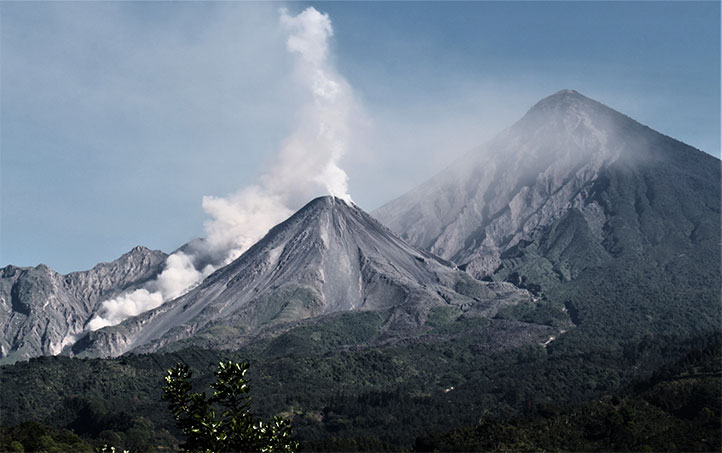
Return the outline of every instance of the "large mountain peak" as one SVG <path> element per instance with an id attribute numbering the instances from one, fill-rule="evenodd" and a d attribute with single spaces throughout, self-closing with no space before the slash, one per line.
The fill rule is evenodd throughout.
<path id="1" fill-rule="evenodd" d="M 572 105 L 582 103 L 597 103 L 596 101 L 583 95 L 577 91 L 572 89 L 563 89 L 542 99 L 535 104 L 532 109 L 552 106 L 557 105 Z"/>
<path id="2" fill-rule="evenodd" d="M 537 102 L 509 131 L 509 135 L 514 135 L 517 140 L 537 142 L 542 146 L 566 150 L 572 148 L 587 154 L 603 152 L 607 159 L 619 157 L 619 151 L 625 148 L 625 152 L 639 153 L 639 150 L 634 150 L 637 146 L 624 146 L 624 142 L 629 139 L 638 140 L 655 132 L 625 115 L 595 100 L 585 96 L 574 90 L 564 89 Z"/>
<path id="3" fill-rule="evenodd" d="M 574 90 L 568 89 L 563 89 L 538 101 L 529 111 L 547 111 L 545 112 L 577 108 L 598 103 Z"/>
<path id="4" fill-rule="evenodd" d="M 316 242 L 304 240 L 304 247 L 310 244 L 323 245 L 323 249 L 334 249 L 340 247 L 355 247 L 364 242 L 364 239 L 377 241 L 382 240 L 393 242 L 397 240 L 393 233 L 361 209 L 354 205 L 334 196 L 323 196 L 312 200 L 300 209 L 288 219 L 270 230 L 268 234 L 249 250 L 248 256 L 253 256 L 257 250 L 263 250 L 270 244 L 285 240 L 290 237 L 316 238 Z M 236 263 L 240 263 L 244 261 L 239 258 Z M 291 243 L 296 246 L 296 241 Z"/>
<path id="5" fill-rule="evenodd" d="M 378 209 L 373 215 L 413 244 L 460 264 L 477 277 L 494 274 L 503 263 L 503 255 L 520 244 L 529 244 L 563 218 L 578 219 L 576 215 L 567 216 L 571 209 L 581 214 L 583 221 L 578 222 L 600 246 L 600 260 L 611 250 L 610 217 L 620 208 L 611 206 L 605 191 L 609 190 L 612 176 L 633 179 L 619 184 L 636 185 L 637 195 L 623 194 L 632 198 L 631 212 L 641 209 L 642 203 L 666 202 L 678 199 L 669 185 L 676 180 L 681 183 L 680 190 L 687 191 L 686 182 L 693 176 L 707 195 L 719 186 L 719 163 L 712 157 L 659 133 L 608 107 L 573 90 L 562 90 L 536 103 L 523 118 L 488 143 L 462 157 L 443 172 L 405 195 Z M 697 205 L 702 198 L 699 194 L 691 202 Z M 630 188 L 625 186 L 613 189 L 628 192 Z M 569 272 L 558 270 L 564 279 Z M 669 207 L 679 213 L 681 206 Z"/>
<path id="6" fill-rule="evenodd" d="M 310 209 L 327 209 L 346 208 L 356 206 L 351 203 L 349 203 L 342 199 L 331 195 L 324 196 L 320 196 L 314 199 L 309 202 L 297 212 L 301 213 Z"/>
<path id="7" fill-rule="evenodd" d="M 578 126 L 570 119 L 587 120 L 616 113 L 611 109 L 596 101 L 583 95 L 576 91 L 565 89 L 540 100 L 530 109 L 520 122 L 522 124 L 531 122 L 537 125 L 553 123 L 565 119 L 570 122 L 570 126 Z"/>
<path id="8" fill-rule="evenodd" d="M 553 120 L 554 116 L 587 116 L 592 117 L 601 115 L 604 116 L 616 116 L 630 119 L 619 112 L 601 103 L 574 90 L 568 89 L 564 89 L 542 99 L 532 106 L 525 117 L 533 116 L 531 117 L 541 116 L 546 117 L 547 121 Z"/>
<path id="9" fill-rule="evenodd" d="M 646 153 L 646 147 L 637 145 L 640 141 L 646 139 L 650 130 L 623 114 L 574 90 L 565 89 L 543 99 L 538 102 L 514 125 L 488 146 L 498 152 L 503 151 L 507 160 L 513 162 L 521 162 L 522 167 L 527 167 L 532 163 L 537 166 L 533 170 L 544 171 L 544 167 L 553 166 L 556 161 L 561 161 L 575 165 L 581 159 L 585 161 L 610 162 L 625 154 L 629 157 Z M 630 141 L 635 143 L 628 147 Z"/>
<path id="10" fill-rule="evenodd" d="M 271 229 L 268 234 L 233 262 L 211 275 L 196 288 L 181 297 L 118 325 L 94 332 L 73 349 L 101 355 L 116 355 L 131 350 L 151 351 L 173 342 L 193 337 L 208 338 L 210 332 L 234 330 L 238 334 L 216 346 L 236 345 L 261 331 L 349 311 L 393 311 L 392 319 L 386 328 L 390 336 L 411 332 L 425 322 L 427 312 L 434 306 L 451 306 L 485 315 L 493 315 L 500 306 L 528 299 L 530 294 L 511 285 L 476 281 L 463 272 L 427 252 L 412 247 L 355 205 L 333 197 L 321 197 L 311 201 L 284 222 Z"/>

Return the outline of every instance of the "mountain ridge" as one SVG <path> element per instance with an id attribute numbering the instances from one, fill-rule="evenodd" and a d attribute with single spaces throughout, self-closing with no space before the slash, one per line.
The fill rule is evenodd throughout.
<path id="1" fill-rule="evenodd" d="M 432 179 L 373 213 L 391 228 L 381 225 L 355 206 L 327 196 L 312 200 L 295 219 L 297 232 L 288 232 L 291 219 L 278 225 L 234 263 L 217 271 L 182 301 L 191 309 L 177 309 L 175 322 L 152 321 L 181 302 L 171 303 L 116 328 L 86 337 L 75 349 L 77 353 L 100 344 L 100 355 L 114 355 L 141 346 L 149 350 L 222 324 L 218 317 L 230 312 L 235 317 L 226 334 L 246 338 L 254 329 L 365 307 L 395 310 L 413 296 L 421 301 L 413 310 L 399 314 L 398 323 L 417 327 L 424 323 L 425 309 L 441 300 L 458 300 L 469 306 L 481 305 L 459 289 L 460 279 L 484 297 L 503 293 L 514 294 L 514 284 L 538 294 L 557 290 L 581 278 L 589 284 L 598 272 L 632 272 L 625 263 L 637 263 L 650 274 L 664 279 L 671 272 L 682 275 L 701 266 L 685 257 L 695 256 L 706 265 L 697 272 L 717 282 L 719 266 L 719 160 L 661 134 L 612 109 L 573 90 L 562 90 L 537 102 L 520 120 L 483 146 L 465 155 Z M 167 255 L 139 247 L 114 262 L 63 277 L 43 265 L 33 269 L 4 267 L 0 283 L 6 338 L 0 345 L 0 361 L 56 353 L 79 333 L 103 300 L 139 286 L 157 276 Z M 155 254 L 140 268 L 114 270 L 113 263 L 144 254 Z M 684 298 L 686 283 L 711 297 L 693 278 L 665 291 Z M 456 264 L 473 277 L 497 282 L 480 284 L 455 269 Z M 38 311 L 42 303 L 54 309 L 47 317 Z M 148 325 L 156 325 L 155 332 L 136 337 Z M 199 246 L 202 239 L 181 246 L 180 251 Z M 556 295 L 558 304 L 569 296 L 566 288 Z M 205 320 L 187 325 L 193 317 L 202 315 Z M 703 318 L 710 317 L 705 301 Z M 286 231 L 286 238 L 270 247 Z M 49 319 L 54 328 L 41 327 Z M 574 292 L 584 292 L 580 282 Z M 439 274 L 430 268 L 447 269 Z"/>
<path id="2" fill-rule="evenodd" d="M 112 262 L 98 264 L 89 270 L 60 274 L 43 264 L 33 267 L 19 267 L 10 265 L 0 269 L 0 323 L 3 333 L 0 343 L 0 363 L 7 363 L 32 357 L 59 353 L 72 337 L 83 332 L 85 325 L 98 311 L 102 301 L 126 291 L 139 287 L 159 274 L 167 255 L 163 252 L 137 246 Z"/>
<path id="3" fill-rule="evenodd" d="M 189 293 L 117 326 L 93 332 L 73 352 L 94 351 L 101 355 L 115 355 L 142 347 L 144 351 L 154 350 L 167 344 L 194 336 L 202 329 L 220 325 L 233 329 L 240 338 L 282 324 L 347 311 L 390 310 L 395 314 L 387 331 L 403 333 L 424 323 L 429 308 L 435 306 L 454 306 L 465 312 L 476 312 L 489 318 L 499 307 L 530 299 L 530 294 L 509 284 L 479 282 L 428 253 L 411 247 L 359 208 L 334 197 L 321 197 L 313 200 L 284 222 L 271 229 L 266 236 L 233 262 L 212 274 Z"/>
<path id="4" fill-rule="evenodd" d="M 598 235 L 607 220 L 604 208 L 594 197 L 604 183 L 605 173 L 613 165 L 637 168 L 672 160 L 688 168 L 697 161 L 697 175 L 716 161 L 713 157 L 657 132 L 606 106 L 571 90 L 563 90 L 536 103 L 523 118 L 486 144 L 465 154 L 449 167 L 400 197 L 373 212 L 374 216 L 413 244 L 427 249 L 462 266 L 476 277 L 490 276 L 502 263 L 501 254 L 521 243 L 529 241 L 559 219 L 571 208 L 578 209 L 584 216 L 592 231 Z M 719 185 L 719 174 L 707 171 L 706 184 Z M 684 157 L 675 156 L 675 150 L 682 150 Z"/>

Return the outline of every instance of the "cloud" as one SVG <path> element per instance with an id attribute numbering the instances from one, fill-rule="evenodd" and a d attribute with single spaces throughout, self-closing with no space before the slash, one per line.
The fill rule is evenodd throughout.
<path id="1" fill-rule="evenodd" d="M 213 218 L 205 223 L 207 236 L 204 246 L 211 262 L 218 264 L 226 264 L 237 257 L 251 246 L 272 227 L 281 222 L 291 215 L 292 211 L 284 204 L 281 196 L 259 186 L 253 185 L 225 198 L 209 196 L 203 197 L 202 208 Z M 199 255 L 204 250 L 197 250 Z"/>
<path id="2" fill-rule="evenodd" d="M 280 11 L 280 24 L 288 34 L 286 45 L 288 52 L 295 56 L 294 80 L 308 94 L 308 101 L 299 108 L 294 130 L 284 141 L 272 167 L 254 184 L 226 197 L 203 197 L 203 209 L 212 217 L 205 225 L 208 246 L 217 264 L 226 264 L 236 258 L 266 233 L 270 228 L 283 220 L 315 194 L 322 192 L 351 201 L 348 191 L 348 177 L 338 164 L 348 148 L 348 134 L 355 106 L 351 88 L 344 78 L 337 72 L 329 60 L 328 41 L 333 34 L 330 18 L 311 7 L 292 17 L 285 8 Z"/>
<path id="3" fill-rule="evenodd" d="M 108 326 L 116 325 L 130 317 L 136 316 L 144 312 L 160 306 L 163 302 L 163 298 L 160 292 L 151 292 L 146 289 L 139 289 L 129 293 L 103 302 L 101 306 L 102 315 L 97 315 L 89 321 L 86 327 L 92 331 Z"/>
<path id="4" fill-rule="evenodd" d="M 163 297 L 163 300 L 169 300 L 177 297 L 186 292 L 211 272 L 209 267 L 202 272 L 197 270 L 194 265 L 192 258 L 183 252 L 176 252 L 168 257 L 166 261 L 164 270 L 159 276 L 155 283 L 155 286 Z"/>
<path id="5" fill-rule="evenodd" d="M 300 54 L 304 60 L 310 63 L 315 69 L 324 66 L 327 58 L 328 44 L 328 39 L 333 35 L 333 31 L 329 15 L 320 13 L 314 7 L 310 7 L 305 10 L 296 16 L 289 15 L 288 10 L 283 7 L 280 11 L 280 23 L 291 33 L 287 40 L 287 49 L 291 52 Z"/>
<path id="6" fill-rule="evenodd" d="M 156 280 L 143 288 L 102 303 L 100 312 L 87 326 L 91 330 L 117 324 L 128 318 L 157 307 L 166 301 L 179 296 L 196 286 L 210 273 L 234 260 L 266 234 L 270 228 L 284 220 L 314 195 L 324 192 L 351 202 L 348 192 L 348 176 L 340 166 L 340 161 L 349 147 L 349 131 L 354 120 L 354 113 L 359 111 L 350 86 L 334 67 L 329 58 L 329 40 L 334 33 L 329 16 L 309 7 L 294 17 L 285 9 L 280 10 L 280 25 L 287 34 L 286 49 L 294 60 L 293 80 L 306 95 L 306 102 L 299 107 L 294 128 L 281 147 L 268 171 L 261 175 L 256 182 L 226 197 L 204 196 L 201 206 L 211 218 L 205 222 L 206 239 L 188 248 L 188 253 L 176 252 L 167 259 L 164 270 Z"/>
<path id="7" fill-rule="evenodd" d="M 169 256 L 166 260 L 163 270 L 156 280 L 150 283 L 144 288 L 137 289 L 131 292 L 122 294 L 115 298 L 102 302 L 100 311 L 88 323 L 86 327 L 92 331 L 108 326 L 116 325 L 126 319 L 158 307 L 165 301 L 173 299 L 183 294 L 197 285 L 204 278 L 212 272 L 213 268 L 208 266 L 202 271 L 198 271 L 195 267 L 191 256 L 179 251 Z"/>

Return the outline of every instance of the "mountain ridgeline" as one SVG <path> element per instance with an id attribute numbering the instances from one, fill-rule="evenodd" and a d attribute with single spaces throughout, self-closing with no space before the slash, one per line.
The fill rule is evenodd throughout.
<path id="1" fill-rule="evenodd" d="M 44 265 L 31 268 L 8 266 L 0 270 L 0 323 L 3 333 L 0 339 L 0 363 L 9 363 L 42 355 L 59 354 L 63 348 L 72 342 L 73 337 L 84 331 L 86 323 L 98 312 L 102 301 L 139 287 L 159 274 L 167 255 L 159 251 L 152 251 L 144 247 L 137 247 L 113 262 L 99 264 L 90 270 L 61 275 Z"/>
<path id="2" fill-rule="evenodd" d="M 186 294 L 116 325 L 89 332 L 84 330 L 103 300 L 143 286 L 158 276 L 168 256 L 142 248 L 86 272 L 60 275 L 45 267 L 0 269 L 0 364 L 32 359 L 0 367 L 0 381 L 5 389 L 1 425 L 15 425 L 28 420 L 75 431 L 95 446 L 107 444 L 143 451 L 179 446 L 171 418 L 158 403 L 163 371 L 180 360 L 188 364 L 206 389 L 218 360 L 250 361 L 255 410 L 265 417 L 279 415 L 291 420 L 298 436 L 309 450 L 401 449 L 440 450 L 488 449 L 606 449 L 705 450 L 719 443 L 719 353 L 721 316 L 720 161 L 572 90 L 563 90 L 536 103 L 523 118 L 480 148 L 468 152 L 430 180 L 371 214 L 332 196 L 314 199 L 227 266 L 219 269 Z M 621 394 L 677 361 L 683 370 L 650 391 Z M 1 431 L 26 434 L 27 425 Z"/>
<path id="3" fill-rule="evenodd" d="M 290 327 L 299 321 L 314 318 L 317 322 L 324 323 L 324 316 L 347 311 L 388 311 L 388 319 L 381 328 L 380 343 L 415 335 L 416 330 L 425 323 L 430 310 L 435 307 L 447 307 L 469 316 L 493 317 L 500 307 L 531 300 L 530 294 L 509 283 L 481 282 L 433 255 L 410 246 L 357 207 L 334 197 L 321 197 L 312 201 L 286 221 L 272 229 L 265 237 L 232 263 L 212 274 L 202 284 L 185 295 L 118 325 L 93 332 L 73 347 L 75 354 L 113 356 L 132 350 L 150 352 L 183 339 L 186 346 L 194 343 L 193 337 L 203 338 L 205 347 L 238 347 L 263 332 L 270 333 Z"/>
<path id="4" fill-rule="evenodd" d="M 419 187 L 378 209 L 373 215 L 410 242 L 466 267 L 471 274 L 480 277 L 494 274 L 512 249 L 523 253 L 533 242 L 545 248 L 538 254 L 565 281 L 582 269 L 557 256 L 561 251 L 552 244 L 558 234 L 547 234 L 552 230 L 571 228 L 588 243 L 588 266 L 618 255 L 631 248 L 648 247 L 664 242 L 698 243 L 718 239 L 720 195 L 719 161 L 711 156 L 652 130 L 613 110 L 574 91 L 564 90 L 539 102 L 518 122 L 487 144 L 466 154 L 444 171 Z M 538 241 L 545 232 L 544 244 Z"/>
<path id="5" fill-rule="evenodd" d="M 566 304 L 576 322 L 592 322 L 607 330 L 610 313 L 624 314 L 645 323 L 647 332 L 611 332 L 618 335 L 644 335 L 682 328 L 688 332 L 717 330 L 720 324 L 720 160 L 655 131 L 610 108 L 571 90 L 563 90 L 537 103 L 522 119 L 481 148 L 469 152 L 434 178 L 372 213 L 383 223 L 412 243 L 454 262 L 475 277 L 514 282 Z"/>
<path id="6" fill-rule="evenodd" d="M 113 356 L 133 350 L 151 352 L 172 344 L 232 348 L 264 335 L 274 335 L 298 323 L 346 311 L 382 311 L 390 313 L 378 341 L 413 336 L 413 331 L 424 324 L 431 307 L 446 306 L 468 316 L 477 313 L 494 317 L 500 308 L 531 300 L 524 287 L 558 311 L 553 317 L 597 327 L 613 336 L 630 334 L 607 320 L 610 312 L 622 313 L 645 324 L 634 336 L 674 329 L 693 332 L 715 330 L 719 324 L 720 253 L 720 176 L 719 160 L 640 124 L 625 115 L 571 90 L 563 90 L 535 104 L 522 119 L 480 148 L 467 153 L 439 175 L 374 212 L 374 216 L 400 236 L 395 235 L 357 207 L 331 197 L 317 198 L 276 228 L 234 262 L 218 270 L 188 294 L 115 326 L 87 334 L 87 321 L 99 311 L 101 301 L 138 287 L 158 276 L 167 255 L 138 247 L 114 262 L 63 276 L 42 265 L 35 268 L 5 267 L 0 276 L 3 334 L 0 340 L 0 360 L 6 363 L 35 356 L 61 353 Z M 537 319 L 527 302 L 514 311 L 518 319 L 535 323 Z"/>

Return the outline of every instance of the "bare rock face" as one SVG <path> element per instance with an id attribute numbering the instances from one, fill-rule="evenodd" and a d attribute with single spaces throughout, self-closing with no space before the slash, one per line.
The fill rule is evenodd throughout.
<path id="1" fill-rule="evenodd" d="M 530 294 L 508 283 L 490 283 L 478 281 L 433 255 L 410 246 L 357 207 L 334 197 L 322 197 L 312 201 L 285 222 L 273 228 L 265 237 L 232 263 L 209 276 L 202 284 L 185 295 L 118 325 L 93 332 L 73 347 L 74 352 L 104 356 L 118 355 L 131 350 L 149 352 L 173 342 L 186 339 L 212 327 L 232 329 L 240 335 L 250 336 L 277 326 L 347 311 L 389 310 L 393 312 L 387 331 L 388 336 L 400 335 L 423 324 L 430 309 L 437 306 L 451 306 L 483 316 L 493 316 L 500 307 L 530 299 Z"/>
<path id="2" fill-rule="evenodd" d="M 10 363 L 36 356 L 57 354 L 79 334 L 98 309 L 101 302 L 116 295 L 125 290 L 137 287 L 156 276 L 161 270 L 166 257 L 163 252 L 150 250 L 143 247 L 136 247 L 115 261 L 96 265 L 92 270 L 61 275 L 41 263 L 37 268 L 8 266 L 0 270 L 0 322 L 3 334 L 0 338 L 0 363 Z"/>
<path id="3" fill-rule="evenodd" d="M 522 255 L 529 244 L 534 244 L 535 261 L 528 266 L 545 265 L 561 279 L 568 279 L 585 267 L 593 266 L 618 253 L 620 240 L 628 241 L 627 250 L 688 229 L 685 225 L 719 223 L 719 161 L 691 147 L 658 133 L 622 114 L 572 90 L 563 90 L 539 102 L 518 122 L 485 145 L 465 155 L 441 173 L 408 193 L 376 210 L 374 216 L 409 242 L 456 263 L 477 278 L 493 275 L 513 254 Z M 562 256 L 564 246 L 550 242 L 562 232 L 588 244 L 588 251 L 580 250 L 575 259 Z"/>

